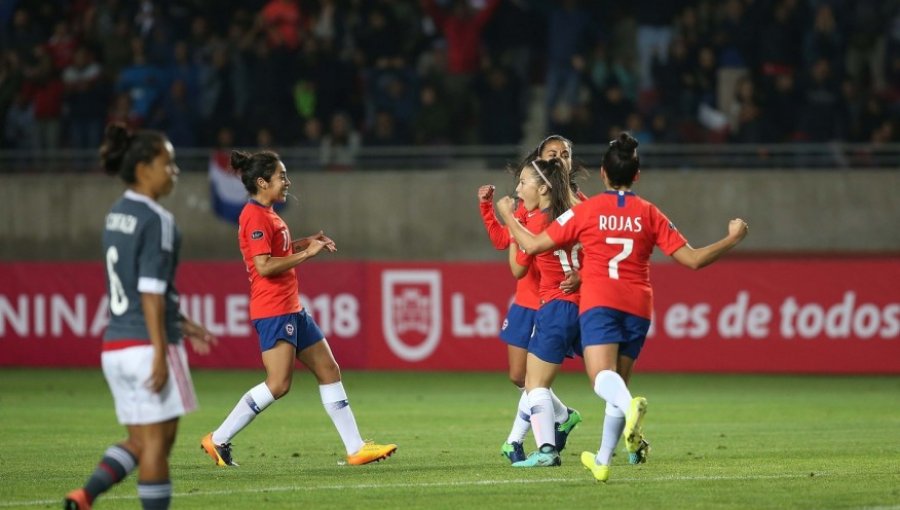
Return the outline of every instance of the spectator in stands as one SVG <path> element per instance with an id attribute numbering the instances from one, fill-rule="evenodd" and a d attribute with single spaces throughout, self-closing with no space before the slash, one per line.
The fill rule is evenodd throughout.
<path id="1" fill-rule="evenodd" d="M 107 94 L 106 85 L 103 80 L 102 67 L 95 61 L 92 51 L 85 46 L 80 46 L 75 51 L 72 63 L 64 69 L 62 77 L 65 93 L 65 102 L 69 143 L 71 147 L 81 149 L 99 147 L 102 135 Z"/>
<path id="2" fill-rule="evenodd" d="M 478 71 L 481 57 L 481 37 L 485 27 L 501 0 L 486 0 L 483 9 L 475 11 L 468 0 L 453 0 L 449 12 L 437 6 L 434 0 L 421 0 L 421 5 L 440 30 L 446 41 L 448 74 L 444 79 L 445 100 L 449 101 L 454 117 L 452 121 L 456 131 L 464 141 L 474 141 L 473 128 L 470 122 L 475 99 L 470 90 L 474 74 Z"/>
<path id="3" fill-rule="evenodd" d="M 518 143 L 522 136 L 522 126 L 524 119 L 521 113 L 520 89 L 521 83 L 510 69 L 492 64 L 486 58 L 486 69 L 480 73 L 474 84 L 478 101 L 479 129 L 479 143 L 509 145 Z"/>
<path id="4" fill-rule="evenodd" d="M 33 110 L 36 132 L 35 143 L 32 147 L 36 150 L 56 150 L 60 148 L 61 138 L 61 124 L 63 97 L 64 90 L 62 82 L 53 66 L 51 58 L 44 45 L 34 46 L 31 63 L 25 66 L 23 91 L 28 99 L 33 105 Z"/>
<path id="5" fill-rule="evenodd" d="M 414 126 L 413 130 L 415 143 L 419 145 L 438 145 L 450 143 L 451 137 L 450 131 L 452 114 L 447 103 L 437 100 L 440 95 L 436 86 L 432 84 L 425 84 L 420 91 L 418 112 L 414 121 Z"/>
<path id="6" fill-rule="evenodd" d="M 842 97 L 835 81 L 829 61 L 825 58 L 821 58 L 814 63 L 809 75 L 808 81 L 804 87 L 801 127 L 805 139 L 812 142 L 828 142 L 838 138 L 841 117 L 840 113 L 844 106 Z"/>
<path id="7" fill-rule="evenodd" d="M 320 155 L 320 163 L 328 170 L 351 170 L 355 164 L 361 143 L 361 138 L 359 133 L 354 127 L 350 118 L 346 113 L 338 112 L 331 117 L 329 132 L 322 139 Z"/>

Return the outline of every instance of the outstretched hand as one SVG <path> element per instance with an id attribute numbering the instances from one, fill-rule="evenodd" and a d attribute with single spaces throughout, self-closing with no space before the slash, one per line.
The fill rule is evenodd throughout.
<path id="1" fill-rule="evenodd" d="M 207 355 L 211 351 L 211 347 L 217 345 L 218 341 L 217 337 L 207 330 L 204 326 L 189 319 L 185 318 L 182 323 L 182 333 L 188 340 L 195 353 L 202 355 Z"/>
<path id="2" fill-rule="evenodd" d="M 293 241 L 292 246 L 293 252 L 296 253 L 308 249 L 312 241 L 320 241 L 324 243 L 324 248 L 329 252 L 337 252 L 336 246 L 334 241 L 324 234 L 324 231 L 320 230 L 318 233 Z M 317 254 L 321 247 L 315 251 Z"/>

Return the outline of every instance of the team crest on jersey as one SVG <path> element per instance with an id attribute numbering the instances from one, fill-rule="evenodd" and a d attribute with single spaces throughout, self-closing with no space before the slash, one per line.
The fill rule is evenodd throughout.
<path id="1" fill-rule="evenodd" d="M 294 325 L 289 323 L 285 327 L 285 331 L 287 335 L 292 336 L 293 336 L 295 329 Z"/>
<path id="2" fill-rule="evenodd" d="M 442 327 L 441 320 L 441 273 L 436 270 L 385 270 L 382 274 L 382 320 L 383 334 L 392 352 L 401 359 L 412 362 L 423 360 L 432 354 L 439 342 Z"/>
<path id="3" fill-rule="evenodd" d="M 258 240 L 263 238 L 264 234 L 261 230 L 256 230 L 251 233 L 251 239 L 254 240 Z"/>

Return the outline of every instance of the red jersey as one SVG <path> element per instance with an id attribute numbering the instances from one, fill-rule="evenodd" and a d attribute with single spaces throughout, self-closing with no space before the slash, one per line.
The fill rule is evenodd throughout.
<path id="1" fill-rule="evenodd" d="M 558 287 L 567 277 L 566 273 L 579 269 L 578 252 L 580 246 L 576 241 L 559 247 L 555 250 L 542 253 L 535 256 L 530 255 L 518 250 L 516 260 L 519 265 L 529 266 L 529 270 L 536 268 L 539 274 L 538 293 L 541 305 L 556 299 L 563 300 L 578 304 L 581 290 L 567 294 Z M 526 229 L 535 234 L 540 233 L 546 227 L 547 213 L 536 210 L 528 213 L 524 225 Z"/>
<path id="2" fill-rule="evenodd" d="M 293 254 L 290 234 L 288 228 L 272 207 L 266 207 L 251 199 L 243 208 L 239 218 L 239 247 L 249 274 L 250 288 L 250 319 L 252 320 L 299 312 L 301 309 L 297 276 L 294 268 L 270 277 L 263 277 L 259 275 L 253 262 L 255 256 L 267 254 L 273 257 L 284 257 Z"/>
<path id="3" fill-rule="evenodd" d="M 619 310 L 650 319 L 652 310 L 652 289 L 649 279 L 649 260 L 654 246 L 658 246 L 666 255 L 670 255 L 687 243 L 685 239 L 664 214 L 654 205 L 630 192 L 607 191 L 582 202 L 563 214 L 546 229 L 547 234 L 559 247 L 578 240 L 582 245 L 582 276 L 580 312 L 602 306 Z"/>
<path id="4" fill-rule="evenodd" d="M 540 305 L 540 299 L 538 293 L 539 274 L 536 267 L 530 267 L 527 274 L 517 281 L 514 303 L 520 306 L 534 310 L 538 309 Z M 508 248 L 511 240 L 511 236 L 507 227 L 499 223 L 494 213 L 493 204 L 489 202 L 480 202 L 480 208 L 483 222 L 493 245 L 499 250 Z M 524 204 L 520 201 L 519 206 L 513 215 L 524 224 L 528 211 L 524 208 Z"/>

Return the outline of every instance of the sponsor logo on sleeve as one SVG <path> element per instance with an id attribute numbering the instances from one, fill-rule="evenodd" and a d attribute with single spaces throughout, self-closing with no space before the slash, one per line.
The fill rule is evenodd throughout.
<path id="1" fill-rule="evenodd" d="M 264 237 L 264 233 L 260 230 L 256 230 L 251 233 L 251 239 L 254 240 L 258 240 L 263 238 Z"/>

